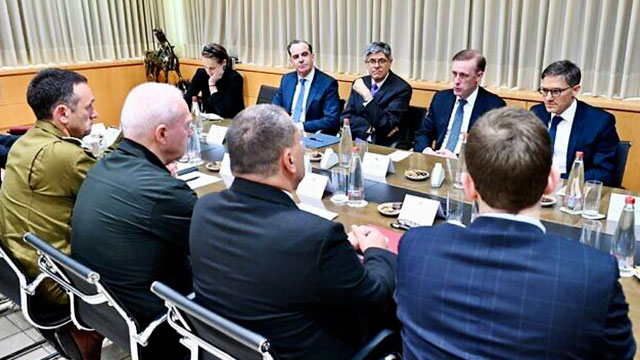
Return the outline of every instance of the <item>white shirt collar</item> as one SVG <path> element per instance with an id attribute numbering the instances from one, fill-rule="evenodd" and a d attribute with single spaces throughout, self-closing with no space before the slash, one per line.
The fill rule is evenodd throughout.
<path id="1" fill-rule="evenodd" d="M 389 76 L 391 71 L 389 69 L 389 71 L 385 77 L 385 78 L 381 79 L 383 80 L 379 82 L 380 83 L 373 81 L 373 84 L 374 82 L 377 86 L 378 84 L 378 89 L 380 89 Z"/>
<path id="2" fill-rule="evenodd" d="M 312 67 L 312 70 L 303 78 L 305 79 L 307 84 L 311 84 L 313 80 L 315 73 L 315 67 Z M 297 79 L 298 77 L 298 83 L 301 78 L 298 74 Z"/>
<path id="3" fill-rule="evenodd" d="M 553 119 L 553 116 L 561 116 L 563 120 L 564 120 L 571 124 L 573 122 L 577 108 L 577 101 L 574 97 L 572 104 L 561 114 L 554 114 L 552 113 L 551 119 Z"/>
<path id="4" fill-rule="evenodd" d="M 535 226 L 542 230 L 543 233 L 546 233 L 546 229 L 539 219 L 534 218 L 529 216 L 516 214 L 500 213 L 485 213 L 478 216 L 483 216 L 503 219 L 522 222 L 530 224 Z"/>
<path id="5" fill-rule="evenodd" d="M 466 100 L 468 105 L 470 105 L 470 108 L 473 109 L 478 93 L 479 85 L 467 98 Z M 457 95 L 457 99 L 459 100 L 462 98 L 458 96 Z"/>

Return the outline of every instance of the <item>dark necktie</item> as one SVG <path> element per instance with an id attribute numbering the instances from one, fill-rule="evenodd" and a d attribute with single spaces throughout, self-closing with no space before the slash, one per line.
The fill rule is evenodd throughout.
<path id="1" fill-rule="evenodd" d="M 296 123 L 300 122 L 301 113 L 302 113 L 303 102 L 305 94 L 305 83 L 306 79 L 302 78 L 298 81 L 300 81 L 300 90 L 298 94 L 298 98 L 297 98 L 295 107 L 292 119 L 294 123 Z"/>
<path id="2" fill-rule="evenodd" d="M 557 115 L 553 117 L 550 129 L 549 131 L 551 139 L 551 145 L 552 149 L 554 148 L 557 129 L 558 124 L 563 120 L 565 120 L 561 117 Z"/>
<path id="3" fill-rule="evenodd" d="M 455 114 L 454 119 L 450 133 L 448 139 L 446 146 L 446 149 L 454 153 L 456 147 L 461 130 L 462 125 L 464 116 L 464 105 L 468 102 L 464 99 L 458 99 L 458 106 Z"/>
<path id="4" fill-rule="evenodd" d="M 378 92 L 379 88 L 377 84 L 375 83 L 373 83 L 371 87 L 371 95 L 374 96 Z"/>

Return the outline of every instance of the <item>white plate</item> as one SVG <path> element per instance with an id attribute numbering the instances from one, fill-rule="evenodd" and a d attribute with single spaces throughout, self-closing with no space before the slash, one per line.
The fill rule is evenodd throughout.
<path id="1" fill-rule="evenodd" d="M 385 216 L 398 216 L 401 210 L 402 204 L 401 202 L 387 202 L 385 203 L 379 204 L 377 207 L 378 212 Z M 400 208 L 396 209 L 392 209 L 395 204 L 397 208 L 397 204 L 400 204 Z M 392 210 L 387 210 L 390 209 Z"/>
<path id="2" fill-rule="evenodd" d="M 213 162 L 210 162 L 206 163 L 205 167 L 209 170 L 215 172 L 216 172 L 220 171 L 221 167 L 221 161 L 217 161 Z"/>
<path id="3" fill-rule="evenodd" d="M 429 176 L 429 172 L 423 170 L 413 169 L 409 169 L 404 172 L 404 176 L 411 180 L 417 181 L 421 181 L 427 179 Z M 422 173 L 424 173 L 424 175 L 414 175 L 410 173 L 415 171 L 416 172 L 418 171 Z"/>
<path id="4" fill-rule="evenodd" d="M 557 198 L 555 197 L 549 197 L 553 200 L 549 201 L 545 201 L 544 199 L 547 197 L 543 197 L 543 200 L 541 201 L 541 205 L 544 207 L 548 207 L 552 206 L 557 203 Z"/>

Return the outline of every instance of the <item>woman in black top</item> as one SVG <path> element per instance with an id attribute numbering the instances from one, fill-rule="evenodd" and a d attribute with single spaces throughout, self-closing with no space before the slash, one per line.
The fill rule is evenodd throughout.
<path id="1" fill-rule="evenodd" d="M 204 46 L 202 52 L 203 64 L 203 68 L 198 69 L 192 79 L 189 87 L 185 96 L 185 100 L 191 109 L 191 102 L 196 98 L 201 99 L 203 104 L 203 111 L 206 113 L 214 113 L 224 118 L 232 118 L 239 112 L 244 109 L 243 88 L 243 78 L 238 72 L 232 69 L 230 59 L 225 48 L 218 44 L 213 43 Z"/>

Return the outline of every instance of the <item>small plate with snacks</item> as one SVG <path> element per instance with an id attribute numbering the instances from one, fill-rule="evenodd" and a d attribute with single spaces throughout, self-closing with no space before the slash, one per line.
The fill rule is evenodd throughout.
<path id="1" fill-rule="evenodd" d="M 309 156 L 309 160 L 313 162 L 319 162 L 322 158 L 323 154 L 321 151 L 314 150 L 307 152 L 307 154 Z"/>
<path id="2" fill-rule="evenodd" d="M 400 212 L 402 207 L 402 202 L 388 202 L 380 204 L 377 207 L 378 212 L 385 216 L 395 216 L 399 215 Z"/>
<path id="3" fill-rule="evenodd" d="M 220 171 L 221 167 L 221 161 L 213 161 L 215 162 L 210 162 L 206 163 L 205 167 L 209 170 L 215 172 L 216 172 Z"/>
<path id="4" fill-rule="evenodd" d="M 424 180 L 428 178 L 430 173 L 424 170 L 414 169 L 409 169 L 404 172 L 405 177 L 411 180 L 418 181 Z"/>
<path id="5" fill-rule="evenodd" d="M 541 205 L 544 207 L 549 207 L 554 205 L 557 201 L 556 197 L 549 195 L 543 195 L 541 201 Z"/>

